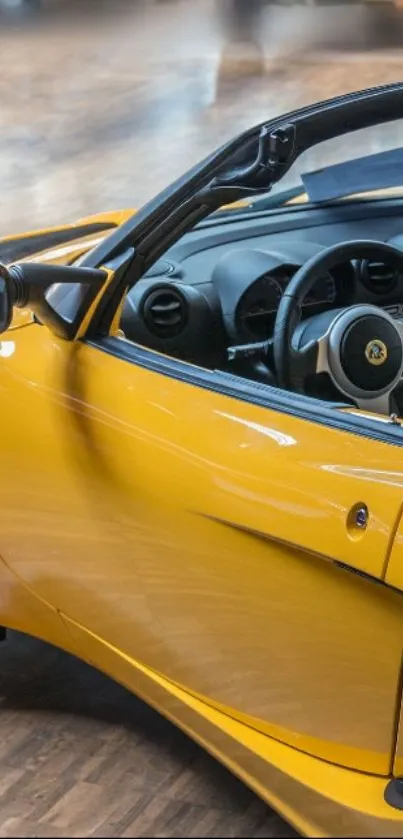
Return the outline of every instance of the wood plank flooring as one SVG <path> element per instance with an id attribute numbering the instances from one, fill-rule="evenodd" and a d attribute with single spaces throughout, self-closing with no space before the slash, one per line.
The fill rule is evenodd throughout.
<path id="1" fill-rule="evenodd" d="M 295 837 L 296 833 L 240 782 L 167 721 L 127 691 L 80 661 L 45 644 L 11 632 L 7 642 L 0 646 L 0 837 L 257 837 Z"/>
<path id="2" fill-rule="evenodd" d="M 295 13 L 271 20 L 269 12 L 262 22 L 261 33 L 267 60 L 267 72 L 256 78 L 226 77 L 220 72 L 221 36 L 217 26 L 217 5 L 221 0 L 174 0 L 158 4 L 146 0 L 101 0 L 106 14 L 97 14 L 95 0 L 46 0 L 48 8 L 76 9 L 60 20 L 55 13 L 32 28 L 0 29 L 0 180 L 3 202 L 0 217 L 0 235 L 71 221 L 89 213 L 124 207 L 138 207 L 232 135 L 258 122 L 310 102 L 356 88 L 398 80 L 403 76 L 403 51 L 319 54 L 301 43 L 301 22 Z M 355 17 L 360 11 L 345 4 L 337 14 L 351 32 L 359 31 Z M 295 17 L 298 37 L 279 49 L 284 30 Z M 87 15 L 78 15 L 81 8 L 87 8 Z"/>

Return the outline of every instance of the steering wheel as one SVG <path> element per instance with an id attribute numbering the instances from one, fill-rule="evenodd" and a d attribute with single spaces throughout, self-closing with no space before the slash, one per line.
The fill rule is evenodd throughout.
<path id="1" fill-rule="evenodd" d="M 403 252 L 383 242 L 358 240 L 326 248 L 306 262 L 296 273 L 288 285 L 281 299 L 275 322 L 273 352 L 278 382 L 281 387 L 305 393 L 307 378 L 326 372 L 339 392 L 361 408 L 385 414 L 390 413 L 390 397 L 403 375 L 403 321 L 395 320 L 381 308 L 374 305 L 360 304 L 328 311 L 301 322 L 303 300 L 319 278 L 339 264 L 354 259 L 366 259 L 385 262 L 403 275 Z"/>

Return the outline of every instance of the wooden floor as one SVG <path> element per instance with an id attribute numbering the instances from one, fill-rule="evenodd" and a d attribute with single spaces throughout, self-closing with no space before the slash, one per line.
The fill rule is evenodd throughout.
<path id="1" fill-rule="evenodd" d="M 217 24 L 217 5 L 221 0 L 173 0 L 161 4 L 145 0 L 103 0 L 102 5 L 110 13 L 79 15 L 80 8 L 95 9 L 99 0 L 47 0 L 47 8 L 56 10 L 39 26 L 8 30 L 0 25 L 0 181 L 2 197 L 0 235 L 72 221 L 86 214 L 124 207 L 138 207 L 229 137 L 254 124 L 301 105 L 359 87 L 403 79 L 403 51 L 319 54 L 301 43 L 302 24 L 295 11 L 273 21 L 269 16 L 262 21 L 261 34 L 267 62 L 266 73 L 256 78 L 222 73 L 222 39 Z M 337 14 L 347 30 L 359 36 L 359 8 L 343 5 Z M 282 41 L 282 34 L 293 21 L 298 40 Z M 59 21 L 56 9 L 76 9 Z"/>
<path id="2" fill-rule="evenodd" d="M 6 644 L 0 646 L 0 837 L 262 837 L 294 837 L 295 832 L 237 780 L 168 722 L 124 689 L 77 660 L 40 642 L 11 633 Z"/>

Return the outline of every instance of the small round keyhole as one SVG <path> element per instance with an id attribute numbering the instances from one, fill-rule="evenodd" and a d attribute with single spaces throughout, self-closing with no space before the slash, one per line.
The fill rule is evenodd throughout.
<path id="1" fill-rule="evenodd" d="M 347 528 L 350 538 L 357 540 L 363 536 L 368 525 L 369 515 L 369 511 L 367 506 L 364 502 L 359 502 L 353 506 L 349 512 L 347 519 Z"/>

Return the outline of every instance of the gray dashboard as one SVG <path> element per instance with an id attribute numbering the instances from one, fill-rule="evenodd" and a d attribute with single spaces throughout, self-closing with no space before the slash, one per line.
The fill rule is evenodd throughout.
<path id="1" fill-rule="evenodd" d="M 323 207 L 312 207 L 238 215 L 229 212 L 212 217 L 179 241 L 129 292 L 122 318 L 122 329 L 130 340 L 167 354 L 208 366 L 222 365 L 228 345 L 270 337 L 279 297 L 294 273 L 312 255 L 329 245 L 360 239 L 388 242 L 403 250 L 403 201 L 384 200 Z M 388 307 L 403 302 L 403 277 L 378 264 L 366 265 L 353 260 L 324 277 L 307 305 L 306 316 L 337 306 L 346 306 L 359 302 Z"/>
<path id="2" fill-rule="evenodd" d="M 209 276 L 220 257 L 227 253 L 230 246 L 234 249 L 255 248 L 267 250 L 283 249 L 290 241 L 315 243 L 324 247 L 351 239 L 372 239 L 384 242 L 399 237 L 403 248 L 403 203 L 379 202 L 379 206 L 366 204 L 352 204 L 341 207 L 299 209 L 288 212 L 266 213 L 240 220 L 226 218 L 220 224 L 218 216 L 186 236 L 167 253 L 166 260 L 180 266 L 182 277 L 191 284 L 208 281 Z"/>

